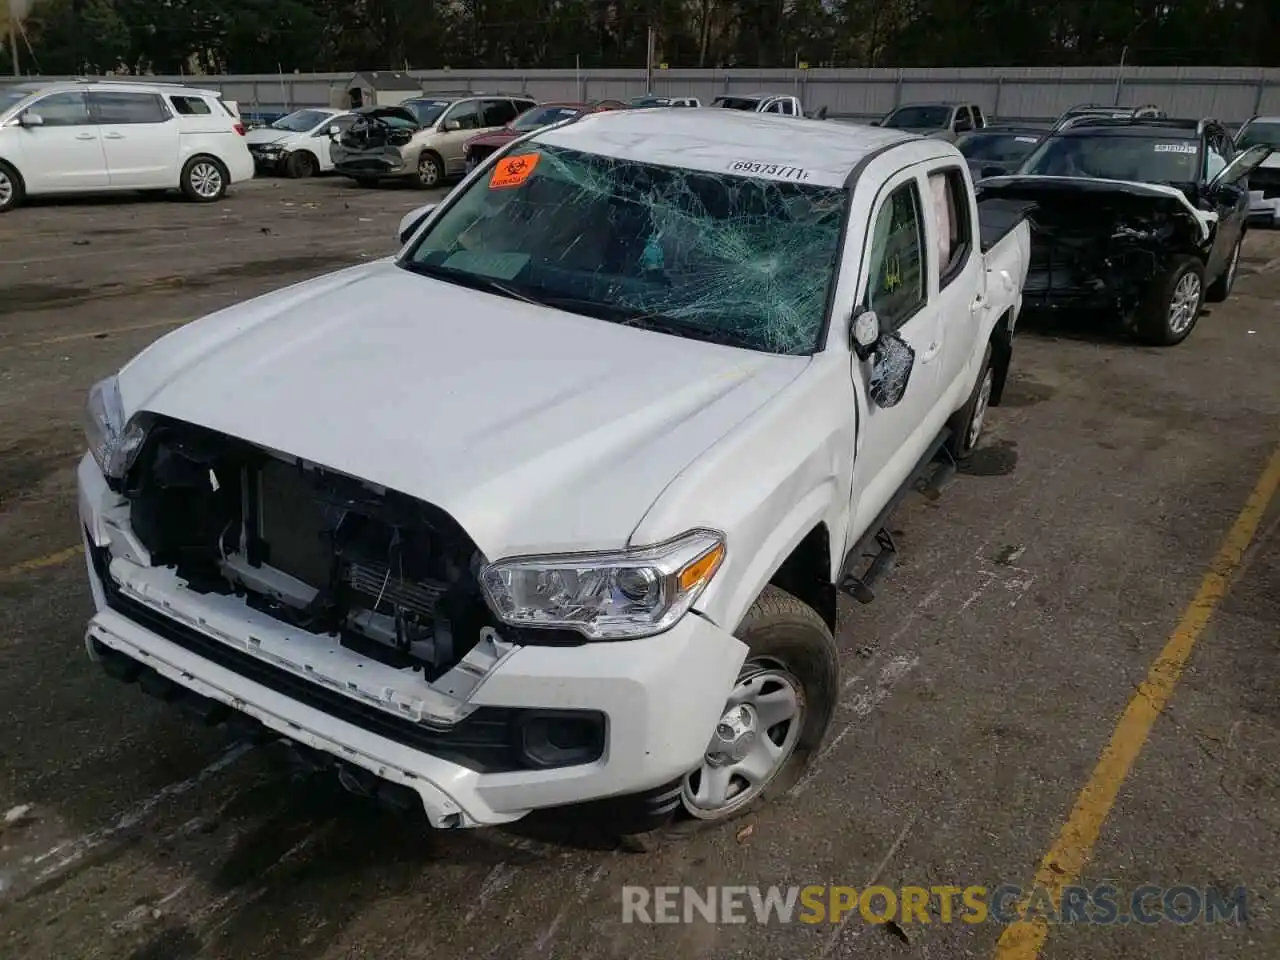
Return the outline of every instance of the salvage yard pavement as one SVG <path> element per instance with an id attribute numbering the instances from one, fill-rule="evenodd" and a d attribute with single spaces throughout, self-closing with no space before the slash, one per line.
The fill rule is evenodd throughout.
<path id="1" fill-rule="evenodd" d="M 394 251 L 393 233 L 403 213 L 440 195 L 403 189 L 359 190 L 330 178 L 307 182 L 253 181 L 209 208 L 166 201 L 41 203 L 0 218 L 0 596 L 7 622 L 0 647 L 0 956 L 19 958 L 342 958 L 998 957 L 1003 958 L 1280 957 L 1273 901 L 1280 890 L 1280 512 L 1273 494 L 1280 463 L 1280 233 L 1251 233 L 1233 298 L 1210 309 L 1185 345 L 1148 349 L 1095 330 L 1023 329 L 1016 341 L 1012 379 L 981 450 L 938 500 L 910 499 L 892 522 L 901 560 L 873 604 L 841 610 L 842 702 L 820 757 L 792 795 L 739 823 L 636 855 L 585 846 L 530 827 L 431 833 L 422 822 L 380 811 L 327 780 L 291 771 L 271 749 L 240 744 L 108 679 L 84 657 L 83 628 L 91 609 L 75 523 L 73 466 L 82 446 L 80 414 L 86 389 L 168 329 L 261 292 Z M 1238 923 L 1060 924 L 1018 943 L 995 920 L 870 923 L 856 909 L 836 923 L 623 923 L 623 888 L 826 885 L 1029 889 L 1039 873 L 1083 885 L 1247 888 L 1247 915 Z"/>

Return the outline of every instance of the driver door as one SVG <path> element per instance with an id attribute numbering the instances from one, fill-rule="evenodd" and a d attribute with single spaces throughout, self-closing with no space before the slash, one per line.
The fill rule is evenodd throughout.
<path id="1" fill-rule="evenodd" d="M 859 410 L 859 425 L 854 467 L 853 529 L 861 530 L 871 523 L 906 480 L 945 420 L 939 402 L 940 379 L 939 362 L 942 352 L 941 320 L 936 300 L 929 295 L 932 252 L 928 246 L 922 183 L 916 169 L 903 171 L 888 180 L 879 195 L 870 221 L 872 233 L 860 272 L 862 293 L 857 302 L 878 314 L 882 335 L 896 333 L 916 354 L 905 392 L 896 406 L 879 407 L 869 393 L 875 369 L 874 358 L 863 360 L 851 353 L 852 373 Z"/>
<path id="2" fill-rule="evenodd" d="M 1205 198 L 1218 215 L 1218 224 L 1206 268 L 1206 283 L 1212 283 L 1227 267 L 1243 231 L 1249 204 L 1248 192 L 1240 181 L 1215 185 L 1215 181 L 1224 171 L 1234 155 L 1234 147 L 1222 131 L 1210 131 L 1205 140 Z"/>
<path id="3" fill-rule="evenodd" d="M 31 194 L 85 191 L 107 188 L 110 182 L 100 128 L 91 118 L 85 93 L 81 90 L 52 93 L 30 104 L 25 112 L 40 116 L 43 123 L 38 126 L 15 126 L 11 131 L 18 144 L 22 175 Z"/>

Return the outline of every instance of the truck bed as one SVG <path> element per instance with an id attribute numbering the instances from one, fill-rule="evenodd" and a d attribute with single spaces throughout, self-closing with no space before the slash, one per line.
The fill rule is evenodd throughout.
<path id="1" fill-rule="evenodd" d="M 1034 206 L 1034 202 L 999 198 L 979 199 L 978 206 L 981 246 L 984 253 L 988 252 L 1024 220 L 1029 210 Z"/>

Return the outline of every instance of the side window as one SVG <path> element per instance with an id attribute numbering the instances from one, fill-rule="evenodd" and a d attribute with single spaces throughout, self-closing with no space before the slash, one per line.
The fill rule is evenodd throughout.
<path id="1" fill-rule="evenodd" d="M 485 127 L 493 127 L 505 125 L 517 115 L 513 101 L 505 100 L 488 100 L 482 101 L 480 111 L 481 115 L 480 126 Z"/>
<path id="2" fill-rule="evenodd" d="M 973 121 L 968 106 L 960 106 L 956 111 L 953 129 L 958 132 L 968 131 L 973 129 Z"/>
<path id="3" fill-rule="evenodd" d="M 929 180 L 931 208 L 937 241 L 935 261 L 938 272 L 939 290 L 943 289 L 962 271 L 972 252 L 973 225 L 970 221 L 970 209 L 963 176 L 958 168 L 949 168 L 930 173 Z"/>
<path id="4" fill-rule="evenodd" d="M 149 94 L 101 91 L 89 93 L 90 106 L 99 124 L 138 124 L 163 123 L 171 117 L 163 104 L 162 98 L 153 94 Z"/>
<path id="5" fill-rule="evenodd" d="M 71 126 L 92 124 L 83 92 L 67 92 L 53 94 L 37 101 L 27 108 L 31 112 L 40 116 L 46 126 Z"/>
<path id="6" fill-rule="evenodd" d="M 179 116 L 208 115 L 212 113 L 210 106 L 203 98 L 187 96 L 171 96 L 169 100 L 175 111 Z"/>
<path id="7" fill-rule="evenodd" d="M 1206 180 L 1212 180 L 1226 165 L 1228 161 L 1224 147 L 1218 136 L 1211 134 L 1206 139 L 1206 165 L 1205 176 Z"/>
<path id="8" fill-rule="evenodd" d="M 985 126 L 985 117 L 980 107 L 976 105 L 971 105 L 975 127 L 981 127 Z"/>
<path id="9" fill-rule="evenodd" d="M 323 124 L 317 132 L 312 136 L 317 137 L 329 137 L 329 127 L 336 126 L 339 130 L 339 134 L 345 133 L 354 123 L 356 119 L 354 115 L 347 115 L 338 117 Z"/>
<path id="10" fill-rule="evenodd" d="M 478 129 L 479 123 L 479 101 L 464 101 L 451 107 L 442 122 L 441 127 L 457 124 L 457 129 L 466 130 Z"/>
<path id="11" fill-rule="evenodd" d="M 910 318 L 926 301 L 924 261 L 925 246 L 919 193 L 914 180 L 897 187 L 881 207 L 873 229 L 866 300 L 867 307 L 878 314 L 882 329 L 895 330 Z"/>

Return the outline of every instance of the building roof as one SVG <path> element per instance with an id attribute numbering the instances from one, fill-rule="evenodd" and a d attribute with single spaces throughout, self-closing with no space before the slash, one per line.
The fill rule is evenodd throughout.
<path id="1" fill-rule="evenodd" d="M 899 130 L 711 108 L 690 108 L 678 111 L 634 110 L 593 113 L 565 125 L 551 128 L 533 137 L 539 142 L 629 160 L 731 174 L 737 162 L 795 168 L 808 174 L 798 181 L 815 185 L 842 186 L 855 165 L 864 157 L 887 145 L 923 139 Z"/>
<path id="2" fill-rule="evenodd" d="M 352 78 L 352 83 L 360 83 L 378 90 L 393 91 L 413 90 L 421 92 L 422 88 L 421 82 L 404 73 L 385 71 L 358 71 Z"/>

